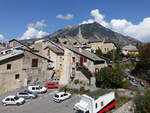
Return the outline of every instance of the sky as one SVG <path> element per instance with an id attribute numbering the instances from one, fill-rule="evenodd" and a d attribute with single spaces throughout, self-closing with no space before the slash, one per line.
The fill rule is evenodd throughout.
<path id="1" fill-rule="evenodd" d="M 40 38 L 56 31 L 69 25 L 76 26 L 81 24 L 85 24 L 95 22 L 95 21 L 108 28 L 112 30 L 135 38 L 141 41 L 146 42 L 150 42 L 150 0 L 0 0 L 0 42 L 8 41 L 14 38 L 19 40 L 23 39 Z"/>

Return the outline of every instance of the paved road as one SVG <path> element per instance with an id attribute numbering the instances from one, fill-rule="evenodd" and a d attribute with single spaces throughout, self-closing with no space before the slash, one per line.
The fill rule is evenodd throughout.
<path id="1" fill-rule="evenodd" d="M 48 90 L 48 93 L 44 94 L 39 94 L 39 97 L 36 99 L 26 100 L 26 103 L 24 105 L 16 106 L 2 106 L 4 105 L 0 104 L 0 113 L 74 113 L 73 108 L 74 104 L 78 101 L 79 101 L 79 98 L 76 96 L 71 96 L 73 97 L 69 99 L 65 101 L 64 101 L 61 103 L 57 103 L 53 102 L 52 98 L 54 94 L 54 90 Z M 5 94 L 1 95 L 0 96 L 1 101 L 3 97 L 7 95 Z M 12 94 L 16 94 L 13 92 L 9 93 Z"/>

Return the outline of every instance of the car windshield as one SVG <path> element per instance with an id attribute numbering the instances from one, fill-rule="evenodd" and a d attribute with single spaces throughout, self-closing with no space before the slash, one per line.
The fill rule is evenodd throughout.
<path id="1" fill-rule="evenodd" d="M 16 96 L 15 95 L 14 99 L 17 100 L 20 98 Z"/>
<path id="2" fill-rule="evenodd" d="M 56 93 L 54 97 L 59 98 L 59 94 L 58 96 Z"/>
<path id="3" fill-rule="evenodd" d="M 40 86 L 39 85 L 39 89 L 42 89 L 44 87 Z"/>
<path id="4" fill-rule="evenodd" d="M 26 93 L 31 94 L 33 93 L 29 91 Z"/>
<path id="5" fill-rule="evenodd" d="M 48 85 L 55 85 L 52 83 L 48 83 Z"/>

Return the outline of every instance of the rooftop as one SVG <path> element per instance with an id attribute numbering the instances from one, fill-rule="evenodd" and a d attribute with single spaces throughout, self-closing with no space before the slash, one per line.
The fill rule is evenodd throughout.
<path id="1" fill-rule="evenodd" d="M 63 54 L 64 53 L 63 49 L 59 49 L 61 48 L 54 46 L 51 45 L 47 46 L 47 47 L 57 54 Z"/>
<path id="2" fill-rule="evenodd" d="M 95 99 L 100 98 L 98 97 L 106 94 L 112 92 L 112 90 L 106 89 L 100 89 L 93 91 L 87 94 L 89 96 Z"/>
<path id="3" fill-rule="evenodd" d="M 137 51 L 139 50 L 135 47 L 137 46 L 134 46 L 130 44 L 131 45 L 127 45 L 122 48 L 122 49 L 132 51 Z"/>
<path id="4" fill-rule="evenodd" d="M 87 58 L 93 61 L 105 61 L 105 60 L 88 51 L 87 50 L 83 50 L 82 48 L 76 48 L 72 46 L 68 45 L 64 45 L 65 47 L 74 52 Z M 82 49 L 81 51 L 78 49 Z"/>
<path id="5" fill-rule="evenodd" d="M 10 58 L 23 54 L 24 52 L 20 50 L 16 50 L 12 52 L 12 53 L 4 55 L 5 56 L 0 56 L 0 61 L 6 60 L 6 59 Z"/>

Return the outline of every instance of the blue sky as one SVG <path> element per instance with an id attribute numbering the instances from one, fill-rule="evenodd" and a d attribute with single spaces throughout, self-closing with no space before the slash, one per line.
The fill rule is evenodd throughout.
<path id="1" fill-rule="evenodd" d="M 150 41 L 150 32 L 146 29 L 150 28 L 150 12 L 149 14 L 150 9 L 149 4 L 150 6 L 150 0 L 0 0 L 0 40 L 5 41 L 12 39 L 12 38 L 21 39 L 38 38 L 53 32 L 68 25 L 78 25 L 84 21 L 84 23 L 88 23 L 96 21 L 105 26 L 113 30 L 121 33 L 127 35 L 134 37 L 142 41 Z"/>

